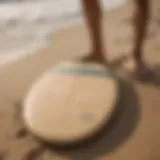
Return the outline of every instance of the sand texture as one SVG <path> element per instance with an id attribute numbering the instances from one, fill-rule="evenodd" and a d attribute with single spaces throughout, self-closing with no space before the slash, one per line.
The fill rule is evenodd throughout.
<path id="1" fill-rule="evenodd" d="M 158 83 L 154 83 L 153 81 L 144 83 L 127 78 L 128 74 L 122 74 L 126 76 L 121 83 L 121 99 L 118 105 L 120 113 L 115 120 L 111 128 L 107 131 L 95 141 L 93 141 L 90 145 L 81 147 L 77 149 L 73 148 L 69 150 L 51 150 L 33 138 L 31 134 L 25 131 L 21 118 L 21 107 L 29 86 L 47 69 L 53 66 L 63 60 L 81 57 L 89 52 L 89 38 L 84 24 L 83 24 L 58 32 L 50 37 L 51 44 L 50 46 L 27 58 L 5 66 L 0 68 L 0 160 L 160 160 L 160 155 L 159 151 L 160 145 L 160 127 L 159 123 L 160 119 L 160 88 Z M 109 60 L 114 61 L 116 71 L 121 74 L 125 72 L 122 64 L 126 63 L 131 54 L 133 34 L 132 33 L 131 16 L 133 12 L 133 4 L 129 1 L 126 5 L 105 15 L 104 20 L 104 33 L 106 48 Z M 152 20 L 150 25 L 146 43 L 144 50 L 146 59 L 149 63 L 160 69 L 160 57 L 159 53 L 160 49 L 160 18 L 157 16 L 160 15 L 160 0 L 152 0 Z"/>

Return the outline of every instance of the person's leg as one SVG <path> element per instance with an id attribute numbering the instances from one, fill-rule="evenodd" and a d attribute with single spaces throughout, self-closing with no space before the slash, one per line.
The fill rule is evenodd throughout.
<path id="1" fill-rule="evenodd" d="M 150 11 L 149 0 L 134 0 L 136 5 L 135 20 L 135 36 L 136 34 L 135 40 L 135 44 L 133 52 L 133 57 L 135 61 L 136 65 L 136 71 L 139 72 L 146 72 L 147 70 L 147 68 L 144 61 L 143 56 L 143 45 L 146 37 L 148 24 Z"/>
<path id="2" fill-rule="evenodd" d="M 89 55 L 89 56 L 83 58 L 83 60 L 99 61 L 100 62 L 105 61 L 102 42 L 102 34 L 101 36 L 102 30 L 101 25 L 102 15 L 102 11 L 101 9 L 99 0 L 82 0 L 82 4 L 86 21 L 88 25 L 88 29 L 90 34 L 91 41 L 91 45 L 92 49 Z"/>

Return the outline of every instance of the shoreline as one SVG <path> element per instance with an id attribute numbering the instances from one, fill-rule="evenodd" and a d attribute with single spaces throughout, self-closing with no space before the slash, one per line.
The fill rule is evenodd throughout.
<path id="1" fill-rule="evenodd" d="M 48 37 L 54 37 L 54 34 L 75 26 L 80 25 L 85 22 L 84 21 L 83 16 L 82 18 L 81 8 L 79 8 L 79 11 L 75 13 L 71 10 L 69 14 L 67 14 L 68 18 L 65 16 L 61 15 L 62 17 L 57 18 L 57 23 L 55 23 L 53 28 L 53 24 L 44 24 L 44 29 L 42 28 L 38 30 L 37 34 L 37 36 L 32 33 L 29 32 L 31 31 L 26 31 L 28 27 L 24 26 L 27 28 L 22 28 L 17 29 L 17 33 L 12 33 L 14 31 L 10 31 L 5 37 L 5 34 L 3 35 L 7 45 L 5 49 L 3 45 L 4 42 L 2 40 L 0 48 L 2 55 L 0 55 L 0 66 L 3 66 L 13 62 L 17 60 L 20 60 L 32 55 L 32 54 L 36 53 L 40 50 L 44 49 L 50 45 L 50 40 L 48 40 Z M 105 2 L 104 0 L 102 4 L 103 6 L 104 12 L 111 12 L 126 4 L 126 0 L 115 0 L 119 3 L 115 4 L 114 3 L 116 2 L 112 1 L 110 2 L 112 3 L 108 3 L 108 7 L 104 2 Z M 36 18 L 43 21 L 45 16 L 43 14 L 37 15 L 36 14 L 30 19 L 34 21 L 36 20 Z M 9 40 L 10 38 L 10 34 L 11 34 L 11 41 L 13 38 L 13 44 L 16 41 L 15 47 L 12 48 L 12 44 L 8 44 L 11 43 L 7 39 L 7 35 L 8 37 Z M 34 30 L 32 32 L 37 31 L 36 28 L 40 24 L 35 25 L 35 28 L 33 24 L 31 25 L 33 25 L 30 30 Z M 21 40 L 21 36 L 22 36 L 30 38 L 27 41 L 24 39 Z M 15 15 L 19 18 L 18 15 L 19 13 L 14 9 L 13 11 Z M 42 1 L 33 2 L 34 5 L 38 2 L 40 7 L 43 7 L 40 5 Z M 13 22 L 11 21 L 12 23 L 16 22 L 16 20 L 13 15 Z M 19 9 L 21 4 L 22 5 L 22 2 L 18 4 L 17 2 L 18 6 Z M 29 2 L 25 2 L 29 7 Z M 5 6 L 6 2 L 1 5 Z M 16 6 L 16 3 L 11 3 Z M 33 5 L 34 7 L 38 8 L 39 7 Z M 0 7 L 0 12 L 2 12 L 1 8 Z M 33 17 L 35 16 L 41 16 L 39 17 Z M 37 11 L 37 10 L 38 9 L 34 10 Z M 27 32 L 25 33 L 23 33 L 23 32 Z M 52 22 L 47 22 L 50 23 Z M 21 43 L 22 40 L 22 45 Z M 25 46 L 27 45 L 28 47 Z"/>

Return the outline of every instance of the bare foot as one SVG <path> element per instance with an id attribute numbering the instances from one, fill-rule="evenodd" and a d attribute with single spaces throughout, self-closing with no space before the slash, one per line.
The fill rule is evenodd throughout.
<path id="1" fill-rule="evenodd" d="M 89 56 L 83 57 L 80 59 L 81 61 L 86 62 L 94 62 L 99 63 L 106 64 L 107 61 L 106 61 L 105 57 L 101 56 L 103 55 L 98 55 L 90 54 Z"/>

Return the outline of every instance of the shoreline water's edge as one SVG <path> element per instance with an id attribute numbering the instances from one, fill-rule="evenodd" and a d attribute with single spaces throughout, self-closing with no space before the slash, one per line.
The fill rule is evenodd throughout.
<path id="1" fill-rule="evenodd" d="M 48 1 L 48 4 L 41 0 L 39 1 L 31 1 L 22 3 L 6 3 L 0 4 L 1 21 L 0 22 L 2 24 L 0 30 L 4 30 L 2 34 L 3 40 L 0 40 L 0 67 L 6 64 L 16 60 L 26 58 L 24 57 L 30 56 L 38 50 L 46 47 L 49 43 L 47 38 L 54 34 L 56 31 L 60 31 L 66 28 L 73 26 L 82 22 L 82 18 L 81 7 L 78 6 L 78 2 L 73 5 L 76 7 L 70 10 L 69 7 L 64 8 L 63 12 L 58 10 L 57 12 L 53 13 L 53 10 L 51 6 L 52 1 Z M 104 9 L 108 11 L 124 4 L 126 0 L 118 0 L 107 2 L 103 0 L 102 3 Z M 50 6 L 49 10 L 47 14 L 41 8 L 46 8 Z M 1 13 L 8 11 L 9 15 L 4 15 Z M 30 12 L 30 15 L 26 14 Z M 13 40 L 13 43 L 9 42 Z M 20 11 L 23 10 L 23 13 Z M 64 2 L 67 3 L 69 2 Z"/>

